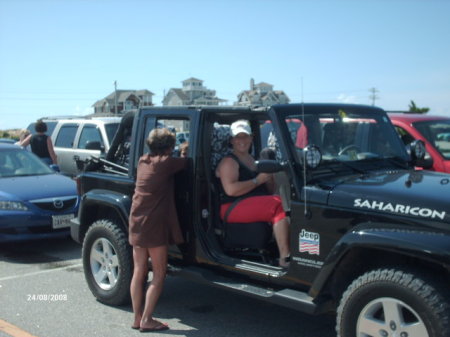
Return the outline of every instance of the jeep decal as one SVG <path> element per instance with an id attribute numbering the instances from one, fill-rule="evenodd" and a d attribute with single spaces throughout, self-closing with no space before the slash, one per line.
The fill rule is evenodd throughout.
<path id="1" fill-rule="evenodd" d="M 413 207 L 409 205 L 386 203 L 382 201 L 374 201 L 359 199 L 354 199 L 354 207 L 365 208 L 370 209 L 409 215 L 418 216 L 426 218 L 438 218 L 444 220 L 446 213 L 445 211 L 439 211 L 427 208 Z"/>
<path id="2" fill-rule="evenodd" d="M 307 252 L 311 255 L 320 255 L 320 234 L 313 232 L 309 232 L 302 229 L 302 230 L 299 236 L 299 252 Z"/>

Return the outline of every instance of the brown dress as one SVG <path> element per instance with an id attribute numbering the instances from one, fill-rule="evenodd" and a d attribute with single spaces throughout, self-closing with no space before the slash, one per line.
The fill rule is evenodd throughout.
<path id="1" fill-rule="evenodd" d="M 174 174 L 186 167 L 187 163 L 186 158 L 176 158 L 168 156 L 152 156 L 147 154 L 141 157 L 138 164 L 136 184 L 135 191 L 133 197 L 129 220 L 129 243 L 134 246 L 138 246 L 144 248 L 151 248 L 166 245 L 178 244 L 183 242 L 183 237 L 179 224 L 175 205 L 174 194 Z"/>

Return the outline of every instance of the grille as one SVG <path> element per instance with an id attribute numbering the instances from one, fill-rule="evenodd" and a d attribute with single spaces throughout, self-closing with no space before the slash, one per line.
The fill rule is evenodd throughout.
<path id="1" fill-rule="evenodd" d="M 63 211 L 72 208 L 76 205 L 77 199 L 77 197 L 68 197 L 60 198 L 54 197 L 56 198 L 52 198 L 40 200 L 35 200 L 31 201 L 34 205 L 41 209 L 49 211 Z"/>

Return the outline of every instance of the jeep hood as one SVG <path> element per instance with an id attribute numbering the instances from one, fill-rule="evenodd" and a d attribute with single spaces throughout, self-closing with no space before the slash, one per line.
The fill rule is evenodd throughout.
<path id="1" fill-rule="evenodd" d="M 329 205 L 347 208 L 356 208 L 366 212 L 388 213 L 396 215 L 450 223 L 450 175 L 427 171 L 392 171 L 388 172 L 381 172 L 358 177 L 352 177 L 333 186 L 328 201 Z"/>

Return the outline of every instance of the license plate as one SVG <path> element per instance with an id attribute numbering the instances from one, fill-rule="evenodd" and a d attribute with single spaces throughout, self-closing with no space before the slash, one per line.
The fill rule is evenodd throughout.
<path id="1" fill-rule="evenodd" d="M 60 215 L 52 216 L 52 227 L 55 229 L 70 227 L 71 223 L 70 221 L 74 218 L 74 214 L 68 214 L 64 215 Z"/>

